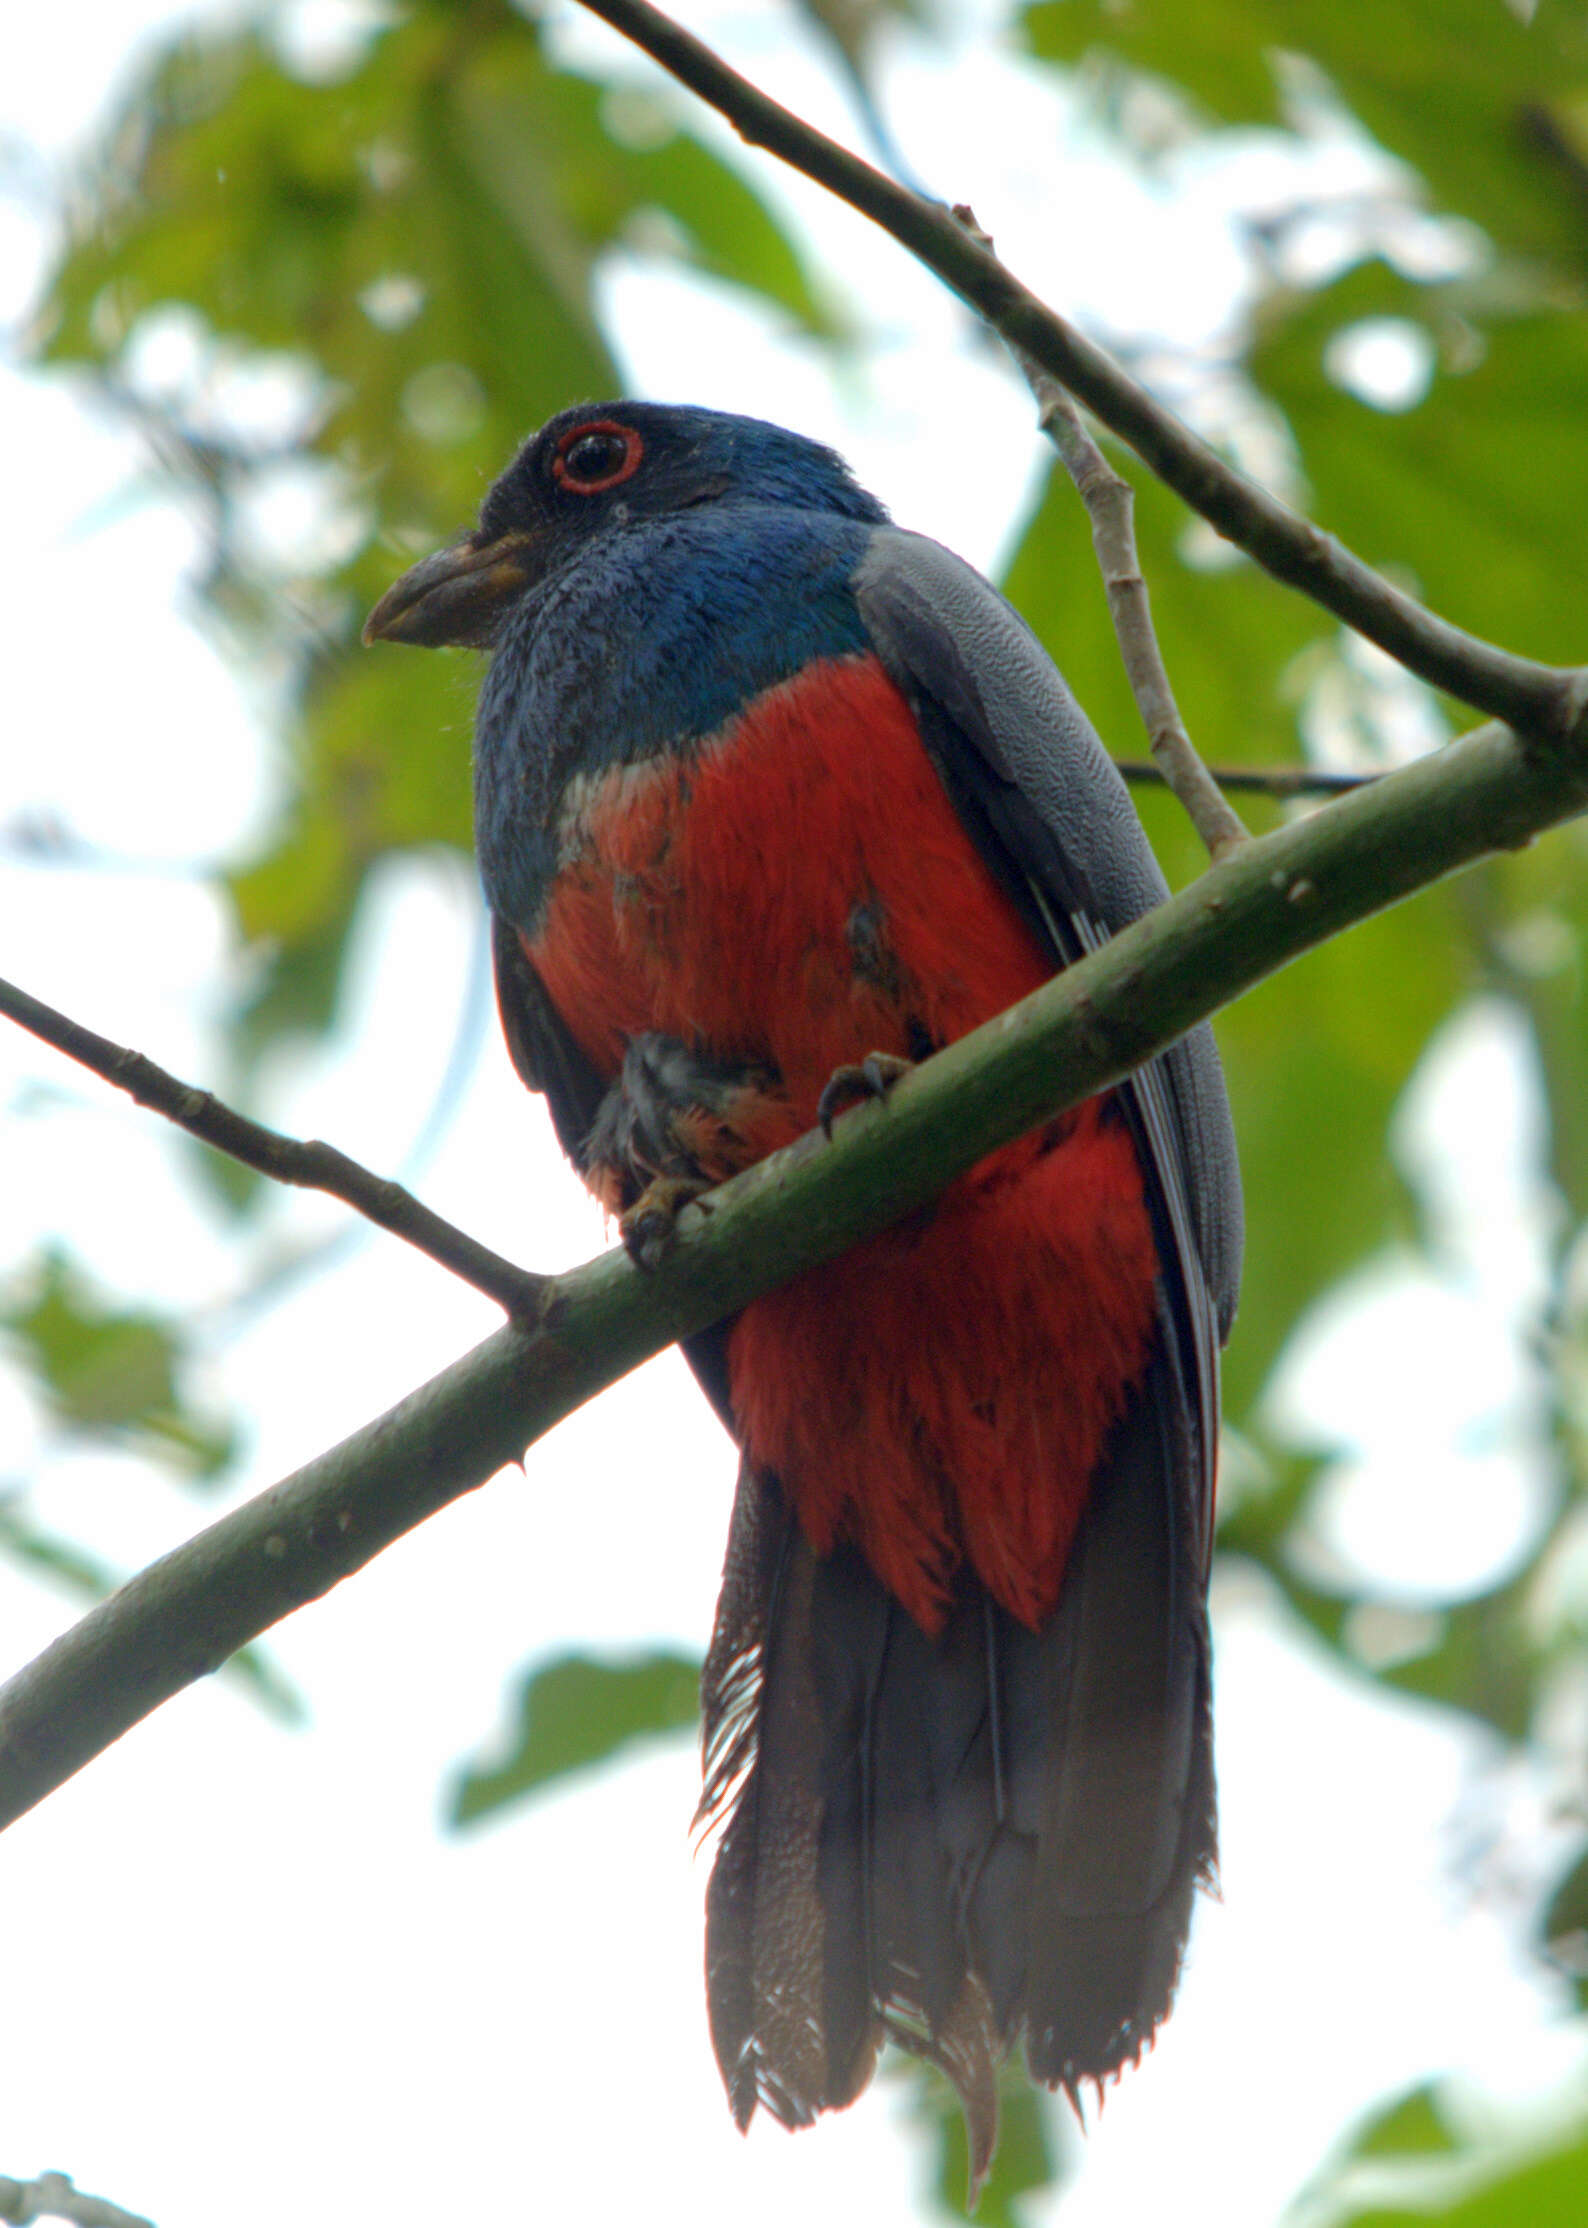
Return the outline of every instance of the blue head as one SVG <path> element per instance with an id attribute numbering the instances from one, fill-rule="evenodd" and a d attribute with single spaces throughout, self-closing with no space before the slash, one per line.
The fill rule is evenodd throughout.
<path id="1" fill-rule="evenodd" d="M 521 595 L 574 559 L 593 539 L 681 512 L 738 505 L 819 514 L 867 525 L 886 521 L 884 506 L 858 486 L 843 459 L 821 445 L 767 422 L 712 410 L 627 401 L 579 405 L 553 418 L 531 438 L 491 488 L 475 531 L 412 568 L 388 591 L 366 625 L 365 638 L 492 648 Z"/>

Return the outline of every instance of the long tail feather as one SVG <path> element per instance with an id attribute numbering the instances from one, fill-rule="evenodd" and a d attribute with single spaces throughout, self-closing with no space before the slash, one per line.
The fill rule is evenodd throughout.
<path id="1" fill-rule="evenodd" d="M 891 1597 L 854 1547 L 816 1556 L 778 1482 L 744 1465 L 705 1687 L 706 1817 L 728 1817 L 708 1896 L 707 1965 L 712 2036 L 736 2119 L 744 2126 L 759 2103 L 790 2127 L 851 2101 L 866 2084 L 885 2035 L 938 2064 L 961 2094 L 978 2177 L 996 2139 L 996 2066 L 1022 2032 L 1033 2077 L 1075 2095 L 1135 2060 L 1170 2006 L 1195 1892 L 1215 1860 L 1207 1645 L 1200 1546 L 1182 1516 L 1193 1423 L 1171 1360 L 1159 1350 L 1101 1468 L 1056 1612 L 1034 1633 L 998 1605 L 966 1570 L 943 1631 L 929 1638 Z"/>

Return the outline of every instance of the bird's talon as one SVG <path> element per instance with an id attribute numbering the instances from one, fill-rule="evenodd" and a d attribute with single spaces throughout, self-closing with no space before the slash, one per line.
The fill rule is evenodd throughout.
<path id="1" fill-rule="evenodd" d="M 653 1271 L 660 1266 L 675 1236 L 678 1217 L 685 1205 L 697 1201 L 707 1186 L 693 1179 L 656 1176 L 631 1207 L 619 1217 L 618 1228 L 626 1250 L 639 1269 Z"/>
<path id="2" fill-rule="evenodd" d="M 852 1106 L 869 1101 L 882 1100 L 915 1063 L 899 1056 L 878 1051 L 868 1054 L 860 1063 L 845 1063 L 834 1070 L 823 1090 L 818 1105 L 818 1120 L 824 1134 L 830 1139 L 834 1122 L 839 1114 Z"/>

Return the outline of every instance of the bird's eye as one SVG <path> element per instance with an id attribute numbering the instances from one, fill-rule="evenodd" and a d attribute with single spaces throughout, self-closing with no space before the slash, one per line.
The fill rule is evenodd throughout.
<path id="1" fill-rule="evenodd" d="M 595 494 L 627 481 L 637 469 L 644 453 L 641 438 L 633 428 L 611 421 L 592 421 L 569 429 L 558 441 L 552 464 L 552 474 L 557 483 L 571 493 Z"/>

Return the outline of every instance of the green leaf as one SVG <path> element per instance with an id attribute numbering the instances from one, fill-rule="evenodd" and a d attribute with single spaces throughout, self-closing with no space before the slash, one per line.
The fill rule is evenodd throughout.
<path id="1" fill-rule="evenodd" d="M 603 129 L 615 106 L 605 89 L 572 78 L 564 82 L 559 108 L 568 132 L 567 202 L 590 239 L 602 246 L 620 246 L 640 255 L 666 248 L 668 236 L 647 223 L 650 212 L 661 212 L 677 226 L 676 245 L 688 265 L 763 297 L 808 334 L 830 338 L 838 331 L 831 309 L 820 300 L 798 255 L 755 192 L 727 165 L 672 120 L 670 110 L 658 108 L 641 144 L 615 142 Z M 516 137 L 519 119 L 510 113 L 502 118 L 502 137 Z M 617 114 L 633 118 L 636 106 L 632 95 L 618 105 Z"/>
<path id="2" fill-rule="evenodd" d="M 873 46 L 879 34 L 892 22 L 905 21 L 929 31 L 933 26 L 923 0 L 799 0 L 800 9 L 840 54 L 856 77 L 868 77 Z"/>
<path id="3" fill-rule="evenodd" d="M 1584 2139 L 1491 2180 L 1470 2194 L 1433 2212 L 1431 2208 L 1366 2210 L 1350 2215 L 1349 2228 L 1426 2228 L 1433 2217 L 1447 2228 L 1578 2228 L 1588 2213 L 1588 2139 Z"/>
<path id="4" fill-rule="evenodd" d="M 1351 2145 L 1350 2156 L 1355 2159 L 1447 2155 L 1459 2149 L 1437 2107 L 1434 2090 L 1425 2085 L 1407 2092 L 1370 2119 Z"/>
<path id="5" fill-rule="evenodd" d="M 1264 1569 L 1292 1612 L 1353 1676 L 1370 1675 L 1385 1686 L 1474 1716 L 1512 1742 L 1525 1739 L 1532 1729 L 1538 1683 L 1550 1653 L 1537 1638 L 1535 1579 L 1540 1562 L 1572 1525 L 1572 1504 L 1564 1502 L 1526 1566 L 1498 1587 L 1432 1612 L 1427 1644 L 1389 1663 L 1364 1660 L 1354 1645 L 1353 1612 L 1384 1600 L 1377 1586 L 1322 1586 L 1311 1580 L 1293 1546 L 1313 1496 L 1327 1477 L 1327 1458 L 1269 1446 L 1255 1432 L 1249 1436 L 1253 1455 L 1261 1461 L 1261 1482 L 1248 1483 L 1221 1505 L 1218 1541 L 1220 1552 L 1247 1556 Z"/>
<path id="6" fill-rule="evenodd" d="M 1216 119 L 1230 123 L 1276 122 L 1279 117 L 1279 92 L 1268 59 L 1273 21 L 1255 23 L 1262 12 L 1255 0 L 1212 0 L 1204 6 L 1114 7 L 1109 0 L 1036 0 L 1021 11 L 1019 20 L 1027 46 L 1036 56 L 1069 64 L 1101 52 L 1132 68 L 1173 82 Z M 1288 44 L 1305 44 L 1292 33 Z M 1292 6 L 1287 16 L 1303 12 Z"/>
<path id="7" fill-rule="evenodd" d="M 894 2059 L 894 2077 L 903 2083 L 908 2113 L 929 2145 L 935 2163 L 930 2198 L 934 2211 L 957 2222 L 973 2217 L 977 2228 L 1024 2228 L 1027 2212 L 1021 2201 L 1040 2191 L 1056 2195 L 1073 2171 L 1074 2144 L 1062 2139 L 1050 2099 L 1032 2087 L 1021 2064 L 1011 2061 L 1000 2072 L 998 2146 L 973 2215 L 967 2215 L 970 2163 L 964 2116 L 957 2096 L 944 2076 L 933 2067 Z"/>
<path id="8" fill-rule="evenodd" d="M 1252 374 L 1288 416 L 1303 451 L 1315 516 L 1369 561 L 1404 578 L 1444 616 L 1523 655 L 1570 662 L 1583 654 L 1583 605 L 1578 583 L 1561 553 L 1578 545 L 1588 499 L 1588 424 L 1580 404 L 1588 378 L 1588 320 L 1545 309 L 1487 317 L 1480 328 L 1377 262 L 1368 262 L 1285 314 L 1272 313 L 1251 358 Z M 1354 325 L 1388 314 L 1411 322 L 1425 336 L 1439 370 L 1424 400 L 1393 415 L 1356 397 L 1329 375 L 1329 343 Z"/>
<path id="9" fill-rule="evenodd" d="M 270 849 L 227 879 L 240 931 L 269 962 L 239 1013 L 245 1056 L 285 1033 L 319 1033 L 331 1024 L 340 986 L 343 953 L 366 873 L 391 850 L 445 844 L 467 854 L 471 849 L 471 726 L 478 661 L 466 655 L 415 656 L 351 651 L 327 663 L 311 703 L 311 731 L 301 755 L 301 786 L 292 816 Z"/>
<path id="10" fill-rule="evenodd" d="M 1549 841 L 1495 859 L 1463 877 L 1455 893 L 1489 987 L 1509 999 L 1530 1025 L 1547 1118 L 1546 1167 L 1539 1172 L 1556 1183 L 1576 1223 L 1588 1216 L 1588 1040 L 1582 1025 L 1583 953 L 1588 946 L 1588 827 L 1577 821 L 1553 833 Z"/>
<path id="11" fill-rule="evenodd" d="M 253 961 L 235 1049 L 241 1074 L 270 1038 L 329 1024 L 351 921 L 368 871 L 388 851 L 432 842 L 468 846 L 472 663 L 351 650 L 361 617 L 406 561 L 458 532 L 529 428 L 575 398 L 613 392 L 622 384 L 595 315 L 596 269 L 612 253 L 682 262 L 761 297 L 810 334 L 833 331 L 796 251 L 754 190 L 646 95 L 616 96 L 547 62 L 536 26 L 504 0 L 413 6 L 390 13 L 346 73 L 326 83 L 295 79 L 264 32 L 202 31 L 165 50 L 116 120 L 50 286 L 39 342 L 48 360 L 98 366 L 114 394 L 133 374 L 152 310 L 186 316 L 199 366 L 192 393 L 154 405 L 163 450 L 191 480 L 216 533 L 207 591 L 232 628 L 296 671 L 296 794 L 264 848 L 229 883 Z M 355 547 L 343 562 L 294 582 L 260 569 L 235 521 L 260 468 L 246 443 L 213 423 L 205 381 L 283 352 L 298 368 L 303 400 L 286 455 L 311 454 Z"/>
<path id="12" fill-rule="evenodd" d="M 1220 1493 L 1218 1512 L 1218 1546 L 1223 1552 L 1249 1556 L 1271 1570 L 1276 1569 L 1286 1539 L 1303 1512 L 1327 1466 L 1328 1456 L 1253 1442 L 1253 1453 L 1261 1458 L 1261 1482 L 1242 1479 L 1239 1494 Z"/>
<path id="13" fill-rule="evenodd" d="M 1308 56 L 1329 74 L 1347 105 L 1380 143 L 1423 174 L 1437 207 L 1471 217 L 1516 252 L 1583 259 L 1588 243 L 1580 182 L 1574 187 L 1569 149 L 1580 132 L 1580 104 L 1588 72 L 1588 18 L 1567 0 L 1547 0 L 1527 11 L 1498 0 L 1382 0 L 1370 10 L 1339 6 L 1339 0 L 1219 0 L 1120 6 L 1117 0 L 1039 0 L 1022 18 L 1032 52 L 1070 63 L 1093 51 L 1175 83 L 1215 118 L 1234 124 L 1279 122 L 1285 111 L 1273 57 L 1279 48 Z"/>
<path id="14" fill-rule="evenodd" d="M 180 1400 L 178 1373 L 184 1350 L 182 1336 L 173 1324 L 148 1310 L 110 1307 L 92 1297 L 64 1257 L 52 1249 L 40 1262 L 28 1294 L 0 1312 L 0 1324 L 19 1342 L 61 1422 L 74 1431 L 111 1438 L 133 1434 L 152 1441 L 198 1479 L 212 1479 L 232 1457 L 231 1432 L 196 1416 Z"/>
<path id="15" fill-rule="evenodd" d="M 1463 1711 L 1515 1743 L 1531 1731 L 1542 1659 L 1527 1624 L 1532 1564 L 1516 1581 L 1472 1600 L 1449 1605 L 1440 1612 L 1435 1644 L 1406 1659 L 1371 1666 L 1371 1676 L 1380 1683 L 1411 1696 Z M 1375 1590 L 1322 1589 L 1301 1576 L 1281 1543 L 1259 1557 L 1291 1609 L 1354 1676 L 1368 1671 L 1349 1644 L 1352 1610 L 1377 1598 Z"/>
<path id="16" fill-rule="evenodd" d="M 1227 1064 L 1245 1184 L 1261 1211 L 1250 1217 L 1242 1301 L 1225 1373 L 1230 1413 L 1238 1421 L 1260 1393 L 1284 1342 L 1318 1296 L 1356 1265 L 1411 1230 L 1412 1212 L 1401 1177 L 1388 1156 L 1387 1133 L 1394 1108 L 1430 1038 L 1470 986 L 1469 955 L 1449 893 L 1437 889 L 1359 927 L 1264 984 L 1219 1017 L 1217 1031 Z"/>
<path id="17" fill-rule="evenodd" d="M 19 1494 L 0 1494 L 0 1551 L 9 1559 L 64 1587 L 78 1598 L 92 1602 L 105 1598 L 121 1581 L 110 1565 L 87 1549 L 35 1525 L 27 1515 Z"/>
<path id="18" fill-rule="evenodd" d="M 1218 1017 L 1248 1194 L 1262 1206 L 1250 1219 L 1241 1309 L 1226 1366 L 1226 1404 L 1237 1422 L 1257 1397 L 1286 1338 L 1320 1291 L 1411 1225 L 1411 1209 L 1384 1142 L 1394 1106 L 1431 1036 L 1469 987 L 1479 963 L 1458 904 L 1447 891 L 1434 890 L 1305 957 Z M 1329 653 L 1333 624 L 1247 563 L 1200 570 L 1184 557 L 1184 509 L 1145 477 L 1136 492 L 1137 537 L 1159 639 L 1190 733 L 1210 764 L 1299 763 L 1291 678 L 1297 657 Z M 1066 479 L 1055 472 L 1010 565 L 1004 588 L 1040 634 L 1116 754 L 1140 752 L 1140 721 L 1123 672 L 1084 521 Z M 1206 859 L 1179 806 L 1160 791 L 1140 789 L 1137 804 L 1172 884 L 1182 884 L 1201 871 Z M 1272 823 L 1276 809 L 1257 803 L 1250 817 Z"/>
<path id="19" fill-rule="evenodd" d="M 447 1805 L 448 1821 L 455 1827 L 466 1825 L 509 1802 L 536 1792 L 568 1773 L 604 1763 L 634 1741 L 670 1734 L 694 1725 L 698 1715 L 699 1660 L 660 1650 L 618 1664 L 576 1654 L 557 1659 L 526 1676 L 519 1693 L 516 1737 L 510 1757 L 499 1765 L 465 1767 L 454 1783 Z"/>
<path id="20" fill-rule="evenodd" d="M 1208 762 L 1238 764 L 1295 763 L 1299 756 L 1295 710 L 1286 677 L 1299 654 L 1334 637 L 1334 622 L 1242 558 L 1212 565 L 1187 559 L 1188 511 L 1141 466 L 1115 452 L 1110 459 L 1132 481 L 1137 542 L 1157 635 L 1189 731 Z M 1006 570 L 1002 588 L 1045 643 L 1115 756 L 1143 755 L 1145 734 L 1122 664 L 1084 512 L 1066 473 L 1055 466 Z"/>
<path id="21" fill-rule="evenodd" d="M 1048 2099 L 1025 2080 L 1023 2068 L 1001 2086 L 998 2149 L 978 2200 L 975 2218 L 985 2228 L 1023 2228 L 1024 2212 L 1019 2201 L 1039 2191 L 1053 2191 L 1066 2178 L 1063 2157 L 1052 2140 L 1053 2109 Z M 966 2188 L 969 2165 L 964 2122 L 957 2105 L 945 2136 L 939 2179 L 939 2191 L 946 2197 L 954 2187 Z"/>
<path id="22" fill-rule="evenodd" d="M 1522 1589 L 1508 1588 L 1453 1606 L 1443 1612 L 1440 1644 L 1409 1661 L 1394 1664 L 1378 1673 L 1385 1683 L 1409 1694 L 1457 1707 L 1481 1719 L 1513 1742 L 1523 1740 L 1531 1728 L 1539 1663 L 1537 1651 L 1528 1646 Z"/>
<path id="23" fill-rule="evenodd" d="M 1588 496 L 1588 430 L 1580 407 L 1588 354 L 1577 276 L 1551 277 L 1541 258 L 1588 265 L 1583 119 L 1588 118 L 1588 17 L 1557 3 L 1522 12 L 1497 0 L 1393 0 L 1369 17 L 1326 0 L 1297 0 L 1279 15 L 1260 0 L 1210 0 L 1207 6 L 1114 7 L 1109 0 L 1052 0 L 1025 17 L 1036 50 L 1072 58 L 1093 46 L 1173 80 L 1226 122 L 1279 121 L 1283 109 L 1272 58 L 1278 44 L 1321 62 L 1366 126 L 1425 175 L 1437 207 L 1462 210 L 1494 235 L 1503 259 L 1458 279 L 1425 284 L 1380 262 L 1366 262 L 1318 294 L 1271 292 L 1256 318 L 1250 370 L 1288 416 L 1305 460 L 1314 515 L 1371 562 L 1404 575 L 1434 607 L 1480 635 L 1540 658 L 1571 662 L 1581 655 L 1581 598 L 1559 551 L 1574 545 Z M 1436 373 L 1419 406 L 1390 416 L 1343 386 L 1330 346 L 1370 319 L 1397 319 L 1427 350 Z"/>
<path id="24" fill-rule="evenodd" d="M 1553 1949 L 1558 1945 L 1571 1945 L 1573 1967 L 1588 1971 L 1588 1849 L 1586 1847 L 1553 1891 L 1541 1922 L 1541 1937 Z"/>
<path id="25" fill-rule="evenodd" d="M 256 1703 L 278 1723 L 295 1728 L 308 1725 L 310 1713 L 307 1702 L 265 1649 L 251 1644 L 230 1656 L 221 1667 L 221 1676 L 237 1679 L 249 1690 Z"/>
<path id="26" fill-rule="evenodd" d="M 618 375 L 598 329 L 590 290 L 597 257 L 617 245 L 638 249 L 637 219 L 664 210 L 686 255 L 717 276 L 761 292 L 812 331 L 828 326 L 796 254 L 757 197 L 733 171 L 663 117 L 648 145 L 619 144 L 604 130 L 602 89 L 546 65 L 534 26 L 501 0 L 464 8 L 411 7 L 371 39 L 354 71 L 328 84 L 295 80 L 257 32 L 189 38 L 167 52 L 135 92 L 107 144 L 113 150 L 51 283 L 44 325 L 48 357 L 113 366 L 137 317 L 160 303 L 193 307 L 212 333 L 307 360 L 323 401 L 309 432 L 313 447 L 358 478 L 383 517 L 423 541 L 455 532 L 528 427 L 577 396 L 614 390 Z M 379 584 L 367 573 L 360 600 Z"/>

